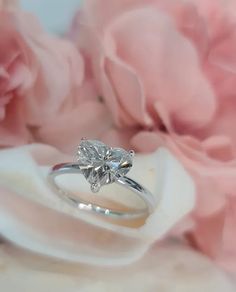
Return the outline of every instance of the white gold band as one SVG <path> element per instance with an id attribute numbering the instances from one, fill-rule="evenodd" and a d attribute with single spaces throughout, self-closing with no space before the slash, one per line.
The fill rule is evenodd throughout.
<path id="1" fill-rule="evenodd" d="M 71 205 L 81 210 L 90 212 L 90 213 L 107 216 L 115 218 L 126 219 L 133 219 L 142 217 L 146 216 L 151 213 L 152 213 L 155 205 L 155 201 L 153 195 L 145 188 L 135 181 L 125 176 L 118 175 L 114 182 L 130 190 L 140 197 L 145 203 L 145 207 L 141 209 L 138 209 L 126 211 L 111 209 L 98 205 L 92 203 L 76 197 L 71 193 L 65 190 L 58 185 L 56 181 L 56 177 L 60 175 L 67 174 L 81 174 L 80 164 L 76 163 L 63 163 L 54 166 L 48 176 L 49 182 L 54 189 L 57 194 L 64 200 Z"/>

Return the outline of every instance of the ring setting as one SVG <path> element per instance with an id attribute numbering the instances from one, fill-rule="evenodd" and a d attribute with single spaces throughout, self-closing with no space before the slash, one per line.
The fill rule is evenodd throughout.
<path id="1" fill-rule="evenodd" d="M 83 138 L 80 143 L 76 155 L 76 162 L 61 163 L 52 167 L 48 175 L 48 179 L 49 183 L 57 195 L 66 202 L 76 208 L 82 211 L 86 211 L 92 214 L 113 217 L 111 218 L 128 219 L 133 219 L 147 216 L 155 209 L 156 201 L 152 193 L 143 186 L 134 180 L 125 175 L 129 172 L 133 165 L 134 152 L 133 150 L 127 151 L 121 148 L 117 148 L 111 147 L 97 140 L 87 140 Z M 66 174 L 82 174 L 90 185 L 92 193 L 98 193 L 102 187 L 115 183 L 121 186 L 125 189 L 131 191 L 141 199 L 144 203 L 144 207 L 131 209 L 117 209 L 95 204 L 88 200 L 80 198 L 67 190 L 63 189 L 57 182 L 56 178 L 59 176 Z"/>

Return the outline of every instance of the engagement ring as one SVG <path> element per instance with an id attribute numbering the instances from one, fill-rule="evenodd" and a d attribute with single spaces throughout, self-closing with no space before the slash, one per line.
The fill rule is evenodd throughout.
<path id="1" fill-rule="evenodd" d="M 132 179 L 126 176 L 133 164 L 134 151 L 127 151 L 121 148 L 112 148 L 99 141 L 82 139 L 78 148 L 77 155 L 77 162 L 73 163 L 64 163 L 56 165 L 52 168 L 48 176 L 49 181 L 58 195 L 67 202 L 73 206 L 81 210 L 90 212 L 101 215 L 119 218 L 131 219 L 146 216 L 152 212 L 155 206 L 155 201 L 153 195 L 144 187 Z M 64 174 L 82 174 L 88 182 L 93 193 L 97 193 L 103 186 L 115 183 L 120 185 L 129 190 L 130 190 L 142 199 L 144 203 L 144 207 L 140 209 L 136 209 L 126 210 L 111 208 L 99 204 L 99 205 L 83 198 L 79 198 L 72 193 L 62 188 L 57 182 L 56 177 Z"/>

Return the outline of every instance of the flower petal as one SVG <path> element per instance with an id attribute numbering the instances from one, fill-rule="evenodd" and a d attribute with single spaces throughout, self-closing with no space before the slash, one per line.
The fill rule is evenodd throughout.
<path id="1" fill-rule="evenodd" d="M 176 159 L 166 149 L 160 149 L 156 154 L 145 156 L 139 156 L 135 158 L 136 167 L 131 170 L 130 176 L 149 188 L 153 193 L 158 203 L 154 212 L 145 221 L 129 223 L 110 222 L 99 217 L 96 218 L 67 205 L 59 196 L 55 195 L 49 187 L 46 178 L 48 171 L 48 167 L 41 168 L 36 164 L 35 159 L 32 155 L 40 156 L 40 161 L 44 161 L 43 156 L 50 157 L 53 149 L 41 145 L 42 153 L 37 144 L 20 148 L 0 151 L 0 231 L 1 235 L 18 245 L 35 252 L 49 256 L 71 261 L 107 266 L 112 265 L 122 265 L 130 263 L 140 258 L 153 242 L 161 238 L 184 216 L 190 212 L 194 204 L 194 186 L 191 179 Z M 120 188 L 116 188 L 114 183 L 109 190 L 104 188 L 102 195 L 110 197 L 111 194 L 116 202 L 131 206 L 138 204 L 139 200 L 137 196 L 130 200 L 126 193 L 120 192 Z M 89 192 L 86 182 L 70 175 L 63 178 L 59 183 L 65 183 L 72 191 Z M 58 159 L 58 150 L 53 156 Z M 67 158 L 63 154 L 63 159 Z"/>

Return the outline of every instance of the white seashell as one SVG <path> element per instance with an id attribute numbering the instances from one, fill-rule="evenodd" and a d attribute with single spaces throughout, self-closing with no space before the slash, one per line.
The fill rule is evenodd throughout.
<path id="1" fill-rule="evenodd" d="M 150 155 L 135 155 L 134 166 L 128 175 L 144 185 L 155 194 L 158 203 L 155 212 L 143 222 L 135 221 L 131 224 L 126 222 L 122 225 L 117 222 L 110 222 L 100 217 L 96 217 L 72 208 L 62 201 L 48 186 L 46 177 L 50 166 L 40 166 L 36 163 L 51 164 L 71 160 L 71 158 L 64 156 L 52 147 L 41 145 L 34 145 L 0 151 L 0 234 L 7 239 L 17 245 L 37 253 L 69 261 L 98 265 L 123 265 L 128 264 L 140 258 L 149 248 L 152 243 L 161 239 L 178 222 L 191 211 L 194 205 L 195 193 L 193 181 L 181 165 L 170 152 L 163 148 Z M 113 184 L 102 192 L 105 197 L 110 196 L 127 205 L 139 204 L 139 198 L 126 196 L 125 191 L 118 188 Z M 87 185 L 82 176 L 69 176 L 63 181 L 71 187 L 86 192 Z"/>

